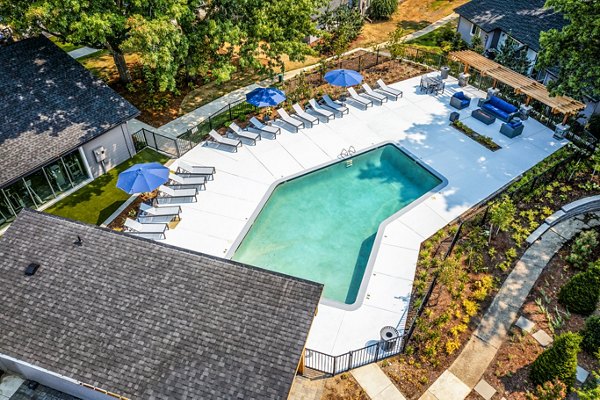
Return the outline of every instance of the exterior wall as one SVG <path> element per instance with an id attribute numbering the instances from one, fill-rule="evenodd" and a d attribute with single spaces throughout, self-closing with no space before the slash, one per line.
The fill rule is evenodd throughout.
<path id="1" fill-rule="evenodd" d="M 115 397 L 109 396 L 100 392 L 82 386 L 76 381 L 62 376 L 2 354 L 0 354 L 0 368 L 6 371 L 10 371 L 27 379 L 38 382 L 44 385 L 64 393 L 86 400 L 115 400 Z"/>
<path id="2" fill-rule="evenodd" d="M 465 18 L 461 16 L 459 19 L 457 29 L 463 39 L 470 45 L 473 36 L 472 31 L 474 24 Z M 494 39 L 494 32 L 486 32 L 477 27 L 477 31 L 482 40 L 482 45 L 484 46 L 484 50 L 489 48 Z"/>
<path id="3" fill-rule="evenodd" d="M 83 145 L 82 148 L 93 178 L 96 178 L 121 163 L 132 157 L 135 153 L 135 148 L 130 134 L 127 128 L 127 123 L 116 127 L 102 135 Z M 97 163 L 93 150 L 103 146 L 106 150 L 106 158 L 103 163 Z"/>

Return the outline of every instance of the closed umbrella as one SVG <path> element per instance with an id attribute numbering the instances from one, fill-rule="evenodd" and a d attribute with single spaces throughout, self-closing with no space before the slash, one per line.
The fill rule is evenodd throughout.
<path id="1" fill-rule="evenodd" d="M 348 87 L 357 85 L 361 83 L 363 79 L 362 75 L 356 71 L 352 70 L 344 69 L 338 69 L 330 71 L 325 74 L 324 79 L 330 84 L 335 86 Z"/>
<path id="2" fill-rule="evenodd" d="M 151 192 L 167 181 L 169 177 L 169 169 L 161 164 L 156 162 L 137 164 L 120 173 L 118 177 L 117 187 L 129 194 Z"/>

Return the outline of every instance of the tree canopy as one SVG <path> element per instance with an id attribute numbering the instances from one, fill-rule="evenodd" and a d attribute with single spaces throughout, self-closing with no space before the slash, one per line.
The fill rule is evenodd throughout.
<path id="1" fill-rule="evenodd" d="M 552 94 L 563 95 L 568 95 L 579 98 L 586 94 L 595 97 L 600 97 L 600 35 L 600 2 L 596 1 L 576 0 L 548 0 L 546 5 L 563 14 L 568 21 L 567 25 L 560 30 L 553 29 L 542 33 L 540 38 L 541 50 L 538 60 L 538 68 L 558 68 L 558 79 L 548 85 Z"/>
<path id="2" fill-rule="evenodd" d="M 131 79 L 124 57 L 124 52 L 134 52 L 139 55 L 147 81 L 159 90 L 173 90 L 175 86 L 177 75 L 181 73 L 191 76 L 210 75 L 220 80 L 227 80 L 237 68 L 255 68 L 263 71 L 272 70 L 282 65 L 282 57 L 286 54 L 292 60 L 301 60 L 312 51 L 304 41 L 305 36 L 315 33 L 316 27 L 312 18 L 324 0 L 213 0 L 209 2 L 202 0 L 133 0 L 129 1 L 115 0 L 41 0 L 34 2 L 27 0 L 0 0 L 0 16 L 20 34 L 48 33 L 73 44 L 108 49 L 113 56 L 122 81 L 127 82 Z"/>

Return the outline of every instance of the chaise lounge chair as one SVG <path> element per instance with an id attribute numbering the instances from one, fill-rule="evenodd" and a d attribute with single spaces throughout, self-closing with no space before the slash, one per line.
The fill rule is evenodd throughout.
<path id="1" fill-rule="evenodd" d="M 403 96 L 403 92 L 400 90 L 389 87 L 382 79 L 377 79 L 377 83 L 381 91 L 388 95 L 396 100 L 401 97 Z"/>
<path id="2" fill-rule="evenodd" d="M 309 102 L 312 112 L 313 112 L 319 116 L 320 116 L 327 119 L 327 121 L 328 121 L 335 118 L 335 114 L 333 112 L 322 107 L 314 100 L 316 99 L 310 99 Z"/>
<path id="3" fill-rule="evenodd" d="M 375 92 L 368 84 L 364 83 L 363 82 L 362 86 L 365 92 L 365 96 L 368 97 L 372 98 L 376 101 L 379 102 L 380 106 L 383 102 L 387 102 L 388 100 L 387 96 L 384 95 L 380 93 Z"/>
<path id="4" fill-rule="evenodd" d="M 250 132 L 242 130 L 235 122 L 232 122 L 229 127 L 230 130 L 236 135 L 241 138 L 247 139 L 251 141 L 255 146 L 257 140 L 261 140 L 261 138 L 260 134 Z"/>
<path id="5" fill-rule="evenodd" d="M 195 202 L 197 201 L 196 196 L 198 190 L 194 188 L 184 189 L 175 189 L 169 186 L 161 185 L 158 190 L 159 190 L 159 194 L 156 198 L 156 204 L 160 205 L 165 204 L 175 204 Z"/>
<path id="6" fill-rule="evenodd" d="M 296 118 L 294 118 L 287 113 L 283 108 L 279 108 L 281 109 L 277 109 L 277 112 L 280 117 L 281 120 L 288 125 L 294 127 L 296 133 L 298 130 L 305 127 L 305 126 L 304 122 Z"/>
<path id="7" fill-rule="evenodd" d="M 211 130 L 209 133 L 210 136 L 216 143 L 225 145 L 233 148 L 235 152 L 237 152 L 237 148 L 242 146 L 242 142 L 240 140 L 227 138 L 222 136 L 217 132 L 215 130 Z"/>
<path id="8" fill-rule="evenodd" d="M 314 116 L 309 114 L 297 103 L 292 106 L 292 107 L 296 113 L 296 116 L 301 119 L 311 124 L 311 128 L 314 124 L 318 124 L 320 122 L 318 118 Z"/>
<path id="9" fill-rule="evenodd" d="M 194 188 L 198 190 L 205 189 L 206 177 L 201 175 L 193 176 L 184 176 L 177 174 L 169 173 L 169 187 L 176 189 L 185 189 Z"/>
<path id="10" fill-rule="evenodd" d="M 167 223 L 141 223 L 128 218 L 125 221 L 124 225 L 126 232 L 132 235 L 148 239 L 152 239 L 154 240 L 161 239 L 165 239 L 165 232 L 168 228 Z"/>
<path id="11" fill-rule="evenodd" d="M 281 128 L 268 125 L 264 124 L 259 120 L 255 117 L 250 118 L 250 124 L 255 128 L 253 129 L 259 130 L 259 131 L 271 134 L 276 138 L 276 134 L 277 135 L 281 133 Z"/>
<path id="12" fill-rule="evenodd" d="M 194 175 L 205 176 L 207 180 L 213 180 L 214 178 L 213 176 L 216 172 L 215 167 L 209 166 L 196 166 L 192 165 L 187 162 L 180 160 L 178 163 L 177 173 L 183 176 L 189 176 Z"/>
<path id="13" fill-rule="evenodd" d="M 329 95 L 323 95 L 322 99 L 324 103 L 323 106 L 335 112 L 339 112 L 341 116 L 342 116 L 349 113 L 349 109 L 347 107 L 340 103 L 330 98 Z"/>
<path id="14" fill-rule="evenodd" d="M 362 105 L 365 107 L 365 111 L 369 106 L 373 106 L 373 101 L 368 98 L 365 97 L 360 95 L 351 87 L 350 86 L 347 90 L 353 100 Z"/>
<path id="15" fill-rule="evenodd" d="M 149 205 L 145 203 L 140 203 L 140 214 L 138 217 L 138 221 L 145 224 L 148 223 L 168 223 L 174 220 L 180 220 L 181 206 L 172 206 L 154 207 Z"/>

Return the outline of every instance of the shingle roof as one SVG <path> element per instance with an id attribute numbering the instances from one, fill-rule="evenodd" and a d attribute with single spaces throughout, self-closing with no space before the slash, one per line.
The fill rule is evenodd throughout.
<path id="1" fill-rule="evenodd" d="M 29 210 L 24 210 L 0 240 L 0 352 L 43 368 L 133 399 L 281 399 L 287 397 L 322 290 L 322 285 L 213 257 Z M 34 276 L 25 277 L 23 269 L 32 262 L 41 264 Z M 81 236 L 82 245 L 73 244 Z"/>
<path id="2" fill-rule="evenodd" d="M 541 32 L 554 28 L 559 30 L 567 23 L 561 13 L 554 12 L 551 8 L 544 8 L 545 0 L 473 0 L 459 7 L 455 11 L 487 32 L 499 29 L 507 33 L 515 39 L 536 51 L 540 49 L 539 39 Z"/>
<path id="3" fill-rule="evenodd" d="M 79 63 L 45 37 L 41 36 L 20 41 L 0 49 L 0 126 L 0 187 L 90 140 L 104 133 L 113 127 L 138 115 L 139 111 L 100 80 L 96 79 Z"/>

